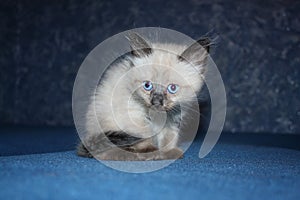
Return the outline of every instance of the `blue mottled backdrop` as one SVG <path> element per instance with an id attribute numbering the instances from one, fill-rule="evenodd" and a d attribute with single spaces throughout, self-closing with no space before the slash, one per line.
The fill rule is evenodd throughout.
<path id="1" fill-rule="evenodd" d="M 212 54 L 212 56 L 220 70 L 224 80 L 228 98 L 228 111 L 225 127 L 225 131 L 241 132 L 300 133 L 300 26 L 300 1 L 284 0 L 254 0 L 250 1 L 216 0 L 131 1 L 113 0 L 108 1 L 50 0 L 22 0 L 0 1 L 0 124 L 5 125 L 20 125 L 41 126 L 45 125 L 60 126 L 72 126 L 71 98 L 73 84 L 78 68 L 85 57 L 97 44 L 114 34 L 132 28 L 147 26 L 156 26 L 170 28 L 184 33 L 196 39 L 210 31 L 220 34 L 220 39 Z"/>

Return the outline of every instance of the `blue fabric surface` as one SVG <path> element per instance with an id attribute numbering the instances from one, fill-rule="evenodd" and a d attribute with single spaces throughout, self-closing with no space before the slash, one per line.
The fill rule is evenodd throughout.
<path id="1" fill-rule="evenodd" d="M 27 154 L 42 153 L 55 152 L 71 150 L 75 149 L 76 145 L 80 141 L 76 132 L 76 129 L 72 127 L 65 128 L 59 127 L 21 127 L 0 127 L 0 156 L 23 155 Z"/>
<path id="2" fill-rule="evenodd" d="M 0 157 L 0 199 L 118 199 L 300 199 L 300 151 L 282 148 L 231 144 L 218 144 L 210 154 L 202 160 L 198 158 L 200 143 L 196 142 L 189 149 L 184 158 L 159 171 L 141 174 L 133 174 L 116 171 L 105 166 L 96 160 L 92 159 L 77 157 L 74 151 Z"/>

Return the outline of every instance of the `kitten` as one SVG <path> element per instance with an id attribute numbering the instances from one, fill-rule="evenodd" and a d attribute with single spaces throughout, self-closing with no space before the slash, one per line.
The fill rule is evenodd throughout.
<path id="1" fill-rule="evenodd" d="M 207 38 L 200 39 L 194 44 L 188 47 L 175 44 L 153 43 L 148 42 L 137 33 L 132 32 L 127 36 L 132 50 L 128 55 L 123 56 L 119 61 L 112 64 L 100 81 L 95 93 L 91 100 L 86 116 L 86 133 L 77 149 L 77 155 L 87 157 L 93 157 L 104 160 L 150 160 L 175 159 L 183 156 L 183 152 L 178 146 L 178 142 L 180 135 L 180 128 L 181 124 L 188 124 L 188 109 L 183 109 L 183 105 L 188 106 L 195 92 L 199 92 L 204 83 L 204 75 L 207 57 L 209 50 L 210 40 Z M 101 132 L 97 132 L 99 124 L 101 128 Z"/>

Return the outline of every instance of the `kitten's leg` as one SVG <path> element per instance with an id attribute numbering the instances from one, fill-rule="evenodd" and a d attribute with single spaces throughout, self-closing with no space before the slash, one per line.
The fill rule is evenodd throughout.
<path id="1" fill-rule="evenodd" d="M 138 155 L 138 153 L 127 151 L 130 150 L 125 148 L 123 149 L 122 149 L 118 147 L 111 147 L 107 150 L 103 151 L 89 149 L 91 150 L 89 150 L 84 146 L 82 142 L 81 141 L 77 148 L 77 155 L 84 157 L 92 158 L 95 157 L 96 159 L 105 160 L 143 160 L 145 159 L 141 159 Z"/>
<path id="2" fill-rule="evenodd" d="M 129 150 L 134 152 L 138 153 L 137 155 L 140 161 L 141 160 L 158 160 L 155 158 L 158 158 L 160 153 L 158 147 L 154 145 L 153 138 L 149 138 L 145 140 L 136 144 L 131 146 Z"/>
<path id="3" fill-rule="evenodd" d="M 159 152 L 157 147 L 153 145 L 153 141 L 152 138 L 150 138 L 129 146 L 123 147 L 114 147 L 104 152 L 96 154 L 95 157 L 102 160 L 114 160 L 133 161 L 138 161 L 153 160 L 157 157 Z"/>
<path id="4" fill-rule="evenodd" d="M 155 159 L 175 159 L 182 158 L 183 156 L 183 151 L 179 148 L 177 146 L 179 135 L 179 130 L 177 129 L 168 128 L 164 128 L 161 133 L 157 135 L 157 141 L 160 152 L 160 155 Z"/>
<path id="5" fill-rule="evenodd" d="M 77 150 L 77 155 L 85 157 L 94 157 L 98 159 L 105 160 L 149 160 L 145 155 L 146 152 L 152 152 L 158 149 L 154 145 L 153 147 L 152 139 L 148 139 L 136 140 L 137 142 L 131 137 L 127 137 L 125 133 L 120 133 L 115 132 L 105 135 L 106 134 L 101 134 L 90 136 L 85 139 L 84 144 L 82 142 L 78 145 Z"/>
<path id="6" fill-rule="evenodd" d="M 153 139 L 151 138 L 147 138 L 149 139 L 146 139 L 131 146 L 130 149 L 134 152 L 143 153 L 147 153 L 157 151 L 158 149 L 153 143 Z"/>
<path id="7" fill-rule="evenodd" d="M 139 153 L 128 151 L 126 149 L 122 149 L 118 147 L 114 147 L 104 152 L 99 153 L 95 155 L 94 154 L 95 158 L 102 160 L 106 160 L 123 161 L 137 161 L 144 160 L 143 158 L 139 156 Z"/>

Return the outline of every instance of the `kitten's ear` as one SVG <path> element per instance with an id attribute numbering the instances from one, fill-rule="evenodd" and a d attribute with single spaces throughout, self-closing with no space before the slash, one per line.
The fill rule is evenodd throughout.
<path id="1" fill-rule="evenodd" d="M 125 37 L 129 40 L 131 48 L 131 54 L 134 56 L 139 57 L 146 56 L 152 53 L 152 49 L 150 44 L 143 38 L 138 34 L 134 32 L 131 32 Z"/>
<path id="2" fill-rule="evenodd" d="M 206 63 L 207 57 L 209 53 L 210 43 L 211 45 L 210 39 L 208 38 L 202 38 L 190 46 L 186 49 L 184 51 L 179 57 L 178 55 L 179 60 L 191 63 L 197 67 L 199 68 L 200 72 L 203 72 L 204 70 L 203 68 Z"/>

